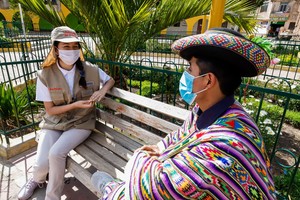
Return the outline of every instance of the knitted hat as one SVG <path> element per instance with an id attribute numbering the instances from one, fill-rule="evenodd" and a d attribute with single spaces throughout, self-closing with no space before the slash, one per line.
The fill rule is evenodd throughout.
<path id="1" fill-rule="evenodd" d="M 214 59 L 220 61 L 219 63 L 224 63 L 224 67 L 228 68 L 228 70 L 237 70 L 242 77 L 251 77 L 256 76 L 261 74 L 269 67 L 270 63 L 270 58 L 267 52 L 262 48 L 258 45 L 252 42 L 239 33 L 230 29 L 222 28 L 215 28 L 213 29 L 207 30 L 204 34 L 200 34 L 186 37 L 180 39 L 174 42 L 171 47 L 174 52 L 178 54 L 183 58 L 189 60 L 193 56 L 201 56 L 199 57 Z"/>

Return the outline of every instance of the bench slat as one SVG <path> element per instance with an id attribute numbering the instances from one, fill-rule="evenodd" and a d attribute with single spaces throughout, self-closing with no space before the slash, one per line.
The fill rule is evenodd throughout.
<path id="1" fill-rule="evenodd" d="M 132 155 L 133 153 L 133 152 L 116 143 L 112 140 L 111 139 L 100 134 L 92 134 L 90 137 L 93 141 L 108 149 L 116 154 L 120 156 L 124 159 L 128 161 Z"/>
<path id="2" fill-rule="evenodd" d="M 177 125 L 159 118 L 152 115 L 139 110 L 121 103 L 119 103 L 111 99 L 107 98 L 103 98 L 101 101 L 102 104 L 111 109 L 119 112 L 126 116 L 127 116 L 138 121 L 155 128 L 167 134 L 174 130 L 175 130 L 179 127 Z"/>
<path id="3" fill-rule="evenodd" d="M 111 128 L 106 126 L 105 124 L 99 122 L 97 123 L 96 124 L 96 128 L 95 132 L 99 132 L 104 133 L 106 137 L 108 137 L 113 140 L 117 143 L 126 148 L 132 151 L 132 152 L 141 146 L 141 144 L 131 139 Z"/>
<path id="4" fill-rule="evenodd" d="M 77 179 L 86 187 L 96 195 L 99 197 L 101 197 L 100 195 L 95 189 L 92 184 L 90 180 L 92 175 L 93 174 L 89 173 L 86 169 L 85 171 L 84 168 L 71 158 L 69 156 L 67 159 L 67 168 L 69 172 L 73 174 L 76 178 Z"/>
<path id="5" fill-rule="evenodd" d="M 78 153 L 78 154 L 82 156 L 96 168 L 100 170 L 108 172 L 111 171 L 112 167 L 113 166 L 109 163 L 107 163 L 105 159 L 101 157 L 100 157 L 98 153 L 96 153 L 89 148 L 84 144 L 79 146 L 74 150 Z M 97 148 L 101 154 L 102 151 Z M 123 172 L 122 170 L 121 172 Z"/>
<path id="6" fill-rule="evenodd" d="M 151 132 L 133 124 L 116 116 L 102 110 L 98 109 L 97 110 L 98 116 L 100 116 L 102 120 L 119 128 L 126 131 L 121 132 L 127 137 L 131 138 L 136 141 L 143 144 L 155 144 L 159 142 L 159 141 L 163 138 Z"/>
<path id="7" fill-rule="evenodd" d="M 103 147 L 97 143 L 92 140 L 88 139 L 89 140 L 85 141 L 85 146 L 89 148 L 92 151 L 89 151 L 89 153 L 93 152 L 93 154 L 97 154 L 97 157 L 101 157 L 102 158 L 107 162 L 120 170 L 124 170 L 125 164 L 126 166 L 127 161 L 115 154 L 109 150 Z M 102 163 L 101 162 L 96 163 L 94 158 L 92 157 L 89 158 L 91 159 L 86 159 L 94 166 L 102 165 Z M 84 151 L 84 153 L 88 153 L 88 151 Z M 86 154 L 85 156 L 84 154 L 85 158 L 87 158 Z M 82 153 L 79 154 L 83 155 Z"/>
<path id="8" fill-rule="evenodd" d="M 150 109 L 164 114 L 177 119 L 184 120 L 188 117 L 190 111 L 164 103 L 159 101 L 155 100 L 127 91 L 114 87 L 108 93 L 114 96 L 128 101 L 133 103 L 141 105 Z"/>

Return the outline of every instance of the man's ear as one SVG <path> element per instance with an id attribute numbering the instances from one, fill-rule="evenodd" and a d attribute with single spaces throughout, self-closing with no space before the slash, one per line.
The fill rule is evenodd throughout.
<path id="1" fill-rule="evenodd" d="M 212 73 L 208 73 L 208 74 L 207 78 L 208 76 L 207 85 L 209 88 L 214 86 L 217 80 L 216 76 Z"/>

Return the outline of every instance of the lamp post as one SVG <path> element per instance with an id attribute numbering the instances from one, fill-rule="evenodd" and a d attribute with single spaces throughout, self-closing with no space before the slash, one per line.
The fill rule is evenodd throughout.
<path id="1" fill-rule="evenodd" d="M 20 3 L 18 3 L 20 14 L 21 21 L 23 33 L 25 39 L 26 41 L 26 34 L 24 21 L 23 17 L 22 8 Z"/>

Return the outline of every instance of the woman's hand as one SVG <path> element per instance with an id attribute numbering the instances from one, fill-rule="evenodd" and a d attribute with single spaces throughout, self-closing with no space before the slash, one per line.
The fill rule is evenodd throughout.
<path id="1" fill-rule="evenodd" d="M 82 101 L 77 101 L 70 104 L 63 105 L 57 106 L 55 106 L 53 102 L 44 102 L 44 106 L 46 110 L 47 114 L 52 115 L 56 115 L 64 113 L 74 109 L 83 108 L 90 108 L 94 106 L 94 103 L 89 101 L 90 100 L 80 100 Z"/>
<path id="2" fill-rule="evenodd" d="M 143 147 L 136 149 L 138 150 L 134 150 L 137 151 L 142 150 L 147 152 L 150 156 L 160 156 L 161 154 L 159 149 L 157 145 L 146 145 L 142 146 Z"/>
<path id="3" fill-rule="evenodd" d="M 94 106 L 94 105 L 91 101 L 87 100 L 79 100 L 81 101 L 77 101 L 72 104 L 77 108 L 90 108 Z"/>
<path id="4" fill-rule="evenodd" d="M 97 102 L 98 102 L 105 96 L 106 92 L 105 92 L 101 89 L 99 90 L 94 92 L 92 96 L 90 97 L 89 101 L 94 103 Z"/>

